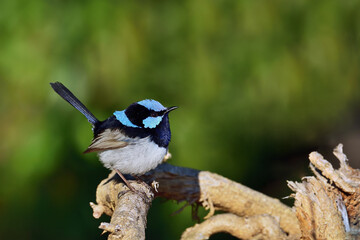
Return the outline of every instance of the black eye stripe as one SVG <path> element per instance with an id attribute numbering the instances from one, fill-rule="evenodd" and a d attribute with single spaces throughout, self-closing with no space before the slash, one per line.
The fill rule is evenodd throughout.
<path id="1" fill-rule="evenodd" d="M 133 124 L 138 125 L 136 126 L 144 127 L 143 123 L 142 121 L 149 116 L 150 116 L 151 112 L 150 110 L 143 106 L 139 104 L 136 103 L 132 103 L 125 111 L 125 113 L 126 115 Z"/>
<path id="2" fill-rule="evenodd" d="M 161 116 L 165 114 L 166 110 L 161 110 L 163 111 L 156 111 L 158 112 L 152 111 L 150 115 L 152 117 L 156 117 Z"/>

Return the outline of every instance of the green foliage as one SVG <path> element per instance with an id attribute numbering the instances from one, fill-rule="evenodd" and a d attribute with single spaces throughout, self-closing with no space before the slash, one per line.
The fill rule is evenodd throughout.
<path id="1" fill-rule="evenodd" d="M 181 107 L 170 115 L 173 138 L 170 148 L 173 164 L 212 171 L 259 188 L 265 188 L 272 178 L 283 181 L 280 189 L 286 188 L 284 179 L 306 168 L 307 161 L 289 165 L 279 159 L 310 148 L 314 149 L 343 122 L 348 123 L 358 101 L 359 84 L 360 4 L 356 1 L 154 1 L 77 1 L 5 0 L 0 3 L 0 128 L 2 139 L 0 146 L 0 231 L 3 239 L 95 239 L 101 232 L 96 228 L 100 221 L 92 219 L 88 201 L 94 201 L 96 184 L 107 175 L 107 170 L 102 167 L 94 154 L 82 155 L 92 137 L 90 127 L 85 118 L 52 92 L 48 82 L 62 81 L 101 119 L 105 119 L 115 110 L 123 109 L 132 102 L 147 98 L 155 98 L 167 106 L 177 105 Z M 186 226 L 192 226 L 189 210 L 174 216 L 168 216 L 181 206 L 156 202 L 150 213 L 148 239 L 177 239 Z M 288 192 L 282 190 L 276 194 L 283 196 Z"/>

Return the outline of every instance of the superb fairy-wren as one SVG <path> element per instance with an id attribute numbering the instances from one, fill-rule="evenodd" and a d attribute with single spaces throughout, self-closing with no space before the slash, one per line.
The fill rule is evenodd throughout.
<path id="1" fill-rule="evenodd" d="M 93 126 L 94 137 L 91 144 L 83 153 L 97 152 L 100 159 L 104 166 L 112 170 L 116 170 L 119 175 L 130 189 L 134 190 L 122 174 L 139 175 L 143 174 L 154 168 L 161 163 L 168 150 L 168 146 L 170 142 L 171 136 L 168 113 L 178 107 L 172 107 L 166 108 L 157 101 L 150 99 L 143 100 L 132 104 L 124 110 L 120 111 L 116 111 L 107 119 L 103 121 L 99 121 L 72 93 L 72 92 L 59 82 L 50 83 L 52 88 L 64 99 L 83 114 Z"/>

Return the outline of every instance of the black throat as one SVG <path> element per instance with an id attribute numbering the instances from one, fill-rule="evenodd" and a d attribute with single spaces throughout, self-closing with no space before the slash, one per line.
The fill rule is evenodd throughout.
<path id="1" fill-rule="evenodd" d="M 163 117 L 161 122 L 160 123 L 157 127 L 153 129 L 153 132 L 151 136 L 152 141 L 154 141 L 158 146 L 168 148 L 171 138 L 171 134 L 168 115 L 167 112 Z"/>

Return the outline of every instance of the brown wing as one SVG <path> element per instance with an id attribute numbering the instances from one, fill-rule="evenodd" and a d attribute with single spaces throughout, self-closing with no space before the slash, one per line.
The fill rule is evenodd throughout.
<path id="1" fill-rule="evenodd" d="M 93 140 L 89 147 L 83 152 L 85 153 L 94 152 L 108 150 L 113 149 L 122 148 L 128 145 L 130 143 L 124 140 L 127 138 L 120 132 L 122 131 L 116 130 L 106 129 L 105 131 L 101 133 L 95 138 Z"/>

